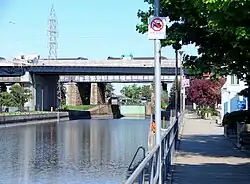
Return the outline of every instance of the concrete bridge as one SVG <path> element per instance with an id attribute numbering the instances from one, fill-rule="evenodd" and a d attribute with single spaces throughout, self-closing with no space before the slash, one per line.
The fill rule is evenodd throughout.
<path id="1" fill-rule="evenodd" d="M 22 60 L 4 61 L 0 63 L 0 83 L 9 83 L 9 84 L 17 82 L 23 83 L 25 87 L 30 89 L 32 91 L 33 99 L 25 105 L 29 106 L 31 110 L 39 109 L 48 110 L 52 107 L 54 108 L 58 106 L 57 89 L 58 80 L 60 79 L 60 82 L 65 83 L 66 91 L 69 93 L 78 91 L 79 94 L 77 100 L 84 104 L 96 104 L 105 102 L 105 83 L 110 82 L 152 82 L 154 73 L 154 58 L 144 58 L 122 59 L 109 57 L 107 60 L 93 60 L 73 58 L 68 59 L 66 58 L 55 60 L 49 60 L 43 59 L 30 63 L 30 61 Z M 164 82 L 173 83 L 175 72 L 175 60 L 162 57 L 162 79 Z M 178 68 L 178 75 L 180 72 L 180 68 Z M 71 98 L 72 94 L 68 96 Z"/>
<path id="2" fill-rule="evenodd" d="M 0 76 L 22 76 L 27 71 L 31 73 L 47 75 L 47 74 L 54 75 L 97 75 L 95 74 L 104 75 L 154 75 L 154 58 L 141 58 L 137 59 L 135 58 L 131 60 L 112 59 L 102 60 L 69 60 L 65 59 L 51 60 L 40 60 L 35 63 L 29 63 L 28 61 L 22 60 L 4 61 L 0 62 L 0 66 L 1 68 L 0 72 Z M 162 58 L 162 74 L 170 76 L 171 75 L 175 75 L 175 60 L 172 59 Z M 180 73 L 180 68 L 178 69 L 178 73 Z M 179 62 L 179 67 L 181 66 Z"/>

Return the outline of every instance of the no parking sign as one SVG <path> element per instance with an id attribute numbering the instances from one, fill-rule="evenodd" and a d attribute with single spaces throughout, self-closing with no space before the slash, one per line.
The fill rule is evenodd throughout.
<path id="1" fill-rule="evenodd" d="M 166 39 L 166 17 L 150 17 L 148 21 L 148 37 L 150 40 L 155 39 Z"/>

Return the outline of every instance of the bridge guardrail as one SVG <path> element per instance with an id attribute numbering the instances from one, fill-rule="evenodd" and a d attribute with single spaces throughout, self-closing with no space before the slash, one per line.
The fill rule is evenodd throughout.
<path id="1" fill-rule="evenodd" d="M 154 184 L 158 183 L 159 179 L 161 179 L 163 184 L 166 180 L 167 182 L 169 172 L 171 169 L 173 165 L 173 159 L 178 139 L 179 132 L 179 128 L 183 121 L 183 114 L 180 114 L 177 120 L 176 118 L 173 123 L 167 128 L 161 139 L 161 147 L 162 149 L 160 151 L 160 145 L 156 145 L 135 170 L 125 183 L 126 184 L 135 184 L 133 183 L 143 184 L 145 183 Z M 158 168 L 159 162 L 159 158 L 162 160 L 160 169 Z"/>

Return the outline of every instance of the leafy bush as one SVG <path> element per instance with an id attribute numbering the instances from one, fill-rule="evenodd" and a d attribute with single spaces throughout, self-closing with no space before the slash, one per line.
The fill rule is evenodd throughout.
<path id="1" fill-rule="evenodd" d="M 228 125 L 230 127 L 235 127 L 237 122 L 243 122 L 247 124 L 250 123 L 249 120 L 248 115 L 249 111 L 247 110 L 243 110 L 245 111 L 235 111 L 230 113 L 226 113 L 223 118 L 222 123 L 223 126 Z"/>
<path id="2" fill-rule="evenodd" d="M 208 115 L 210 112 L 211 116 L 218 116 L 218 111 L 212 108 L 201 108 L 200 110 L 199 108 L 200 114 L 198 114 L 202 117 L 200 118 L 205 118 L 205 114 L 207 113 Z"/>
<path id="3" fill-rule="evenodd" d="M 161 104 L 161 108 L 164 109 L 168 106 L 167 102 L 163 102 L 162 100 Z"/>

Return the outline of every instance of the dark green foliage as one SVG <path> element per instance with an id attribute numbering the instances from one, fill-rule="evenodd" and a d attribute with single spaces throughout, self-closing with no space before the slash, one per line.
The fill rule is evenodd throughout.
<path id="1" fill-rule="evenodd" d="M 110 83 L 106 83 L 105 89 L 106 97 L 112 97 L 114 94 L 114 90 L 115 90 L 112 84 Z"/>
<path id="2" fill-rule="evenodd" d="M 205 73 L 209 73 L 213 75 L 213 77 L 224 76 L 231 74 L 237 75 L 239 79 L 250 81 L 250 28 L 249 24 L 250 20 L 250 1 L 241 0 L 237 1 L 233 0 L 224 0 L 226 1 L 215 0 L 161 0 L 160 16 L 168 17 L 172 24 L 167 29 L 166 33 L 168 37 L 164 40 L 162 40 L 162 45 L 163 47 L 174 44 L 182 43 L 183 45 L 194 44 L 198 47 L 199 58 L 192 56 L 186 55 L 185 59 L 185 66 L 191 74 L 201 76 Z M 143 34 L 147 32 L 148 17 L 154 14 L 153 5 L 154 1 L 148 0 L 144 1 L 150 5 L 148 11 L 143 11 L 139 10 L 137 14 L 141 21 L 141 23 L 135 28 L 138 32 Z M 173 48 L 177 49 L 181 48 L 174 45 Z"/>
<path id="3" fill-rule="evenodd" d="M 125 96 L 134 100 L 137 100 L 141 98 L 141 97 L 145 97 L 149 100 L 151 97 L 151 90 L 150 85 L 139 86 L 135 84 L 132 85 L 124 86 L 121 91 L 121 93 Z"/>
<path id="4" fill-rule="evenodd" d="M 245 111 L 235 111 L 230 113 L 226 113 L 223 118 L 222 124 L 223 126 L 228 125 L 230 127 L 235 127 L 237 122 L 242 122 L 248 124 L 250 123 L 249 120 L 249 115 L 248 117 L 249 111 L 247 110 L 243 110 Z"/>
<path id="5" fill-rule="evenodd" d="M 174 108 L 175 108 L 175 104 L 176 88 L 176 83 L 174 80 L 172 87 L 170 91 L 169 98 L 169 107 Z M 180 94 L 181 96 L 180 91 L 180 82 L 178 82 L 177 89 L 178 95 L 177 99 L 178 98 L 177 102 L 178 100 L 177 106 L 179 110 L 180 106 Z"/>
<path id="6" fill-rule="evenodd" d="M 15 84 L 10 87 L 11 92 L 10 93 L 6 92 L 1 92 L 0 95 L 0 106 L 19 107 L 24 107 L 24 104 L 29 101 L 32 97 L 31 92 L 29 89 L 25 88 L 19 84 Z"/>

